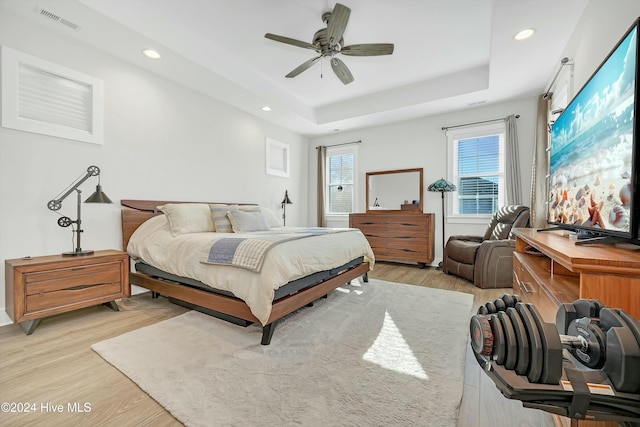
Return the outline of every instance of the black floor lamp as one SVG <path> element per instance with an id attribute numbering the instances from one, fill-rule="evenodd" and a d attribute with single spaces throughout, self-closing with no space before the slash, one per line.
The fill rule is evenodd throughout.
<path id="1" fill-rule="evenodd" d="M 445 214 L 444 193 L 456 191 L 456 186 L 443 178 L 442 178 L 428 186 L 427 190 L 431 192 L 440 192 L 442 201 L 442 240 L 443 256 L 444 258 L 445 238 Z M 442 269 L 443 262 L 441 261 L 436 269 Z"/>
<path id="2" fill-rule="evenodd" d="M 289 198 L 288 194 L 288 190 L 285 190 L 285 194 L 284 198 L 281 203 L 281 206 L 283 210 L 283 216 L 282 214 L 283 221 L 283 225 L 286 225 L 286 205 L 288 204 L 292 204 L 291 200 Z"/>

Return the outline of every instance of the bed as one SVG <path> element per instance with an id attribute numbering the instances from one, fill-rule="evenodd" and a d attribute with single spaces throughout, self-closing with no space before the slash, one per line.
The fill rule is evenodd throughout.
<path id="1" fill-rule="evenodd" d="M 173 302 L 243 326 L 255 323 L 262 325 L 261 345 L 269 345 L 278 320 L 326 295 L 337 288 L 360 276 L 366 283 L 368 271 L 373 268 L 374 255 L 365 237 L 357 229 L 331 229 L 288 227 L 269 228 L 265 231 L 242 231 L 234 233 L 202 232 L 196 226 L 196 231 L 176 235 L 172 213 L 166 207 L 186 209 L 204 202 L 142 200 L 121 200 L 123 246 L 132 258 L 134 267 L 130 273 L 130 283 L 152 291 L 154 298 L 161 294 Z M 229 245 L 238 250 L 242 245 L 246 247 L 265 246 L 261 257 L 232 257 L 235 263 L 238 258 L 243 260 L 243 265 L 233 264 L 226 258 L 221 260 L 214 255 L 227 254 Z M 238 208 L 248 212 L 261 211 L 258 206 L 249 204 L 215 203 L 203 203 L 222 212 L 229 205 L 234 212 L 227 212 L 230 219 L 247 218 L 237 213 Z M 220 212 L 214 218 L 214 225 L 220 232 Z M 165 207 L 163 212 L 157 207 Z M 173 251 L 171 255 L 163 251 Z"/>

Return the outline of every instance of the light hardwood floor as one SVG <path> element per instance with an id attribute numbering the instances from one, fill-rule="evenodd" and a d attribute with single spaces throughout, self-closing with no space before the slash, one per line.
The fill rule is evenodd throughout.
<path id="1" fill-rule="evenodd" d="M 131 381 L 90 349 L 91 344 L 185 313 L 186 309 L 169 303 L 163 298 L 152 300 L 148 292 L 118 302 L 122 311 L 116 313 L 104 306 L 92 307 L 43 319 L 39 326 L 31 336 L 26 336 L 17 325 L 0 326 L 0 402 L 12 402 L 19 413 L 0 411 L 0 426 L 177 426 L 182 425 Z M 494 383 L 482 372 L 469 349 L 467 356 L 464 391 L 460 412 L 459 427 L 509 426 L 554 426 L 549 414 L 540 411 L 522 408 L 521 402 L 506 399 L 497 390 Z M 370 274 L 371 278 L 469 293 L 474 295 L 474 308 L 509 291 L 508 289 L 482 290 L 461 279 L 446 275 L 431 267 L 423 269 L 410 265 L 379 262 Z"/>

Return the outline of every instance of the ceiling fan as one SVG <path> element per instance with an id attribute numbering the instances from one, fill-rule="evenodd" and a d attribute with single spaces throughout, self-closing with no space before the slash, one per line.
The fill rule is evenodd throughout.
<path id="1" fill-rule="evenodd" d="M 269 33 L 265 34 L 266 38 L 276 41 L 316 51 L 319 55 L 303 63 L 284 77 L 290 78 L 295 77 L 309 68 L 322 58 L 330 58 L 331 67 L 342 83 L 346 85 L 354 80 L 353 76 L 343 61 L 336 57 L 337 54 L 352 56 L 375 56 L 392 54 L 395 46 L 390 43 L 358 44 L 345 46 L 343 37 L 349 18 L 351 9 L 337 2 L 332 12 L 326 12 L 322 15 L 322 19 L 328 26 L 319 30 L 315 34 L 311 43 Z"/>

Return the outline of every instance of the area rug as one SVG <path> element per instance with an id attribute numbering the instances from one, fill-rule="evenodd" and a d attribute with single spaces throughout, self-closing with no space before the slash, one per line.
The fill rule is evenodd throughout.
<path id="1" fill-rule="evenodd" d="M 261 328 L 253 325 L 245 328 L 193 311 L 93 345 L 92 349 L 132 380 L 186 426 L 415 426 L 419 425 L 455 426 L 463 389 L 466 349 L 473 296 L 468 294 L 388 282 L 371 279 L 367 284 L 354 281 L 315 302 L 314 306 L 301 309 L 280 321 L 269 346 L 260 346 Z"/>

